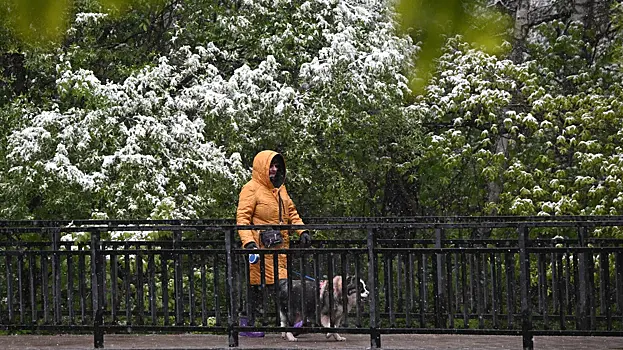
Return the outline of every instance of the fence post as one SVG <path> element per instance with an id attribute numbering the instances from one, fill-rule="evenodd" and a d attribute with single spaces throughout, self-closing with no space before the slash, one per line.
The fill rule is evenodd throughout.
<path id="1" fill-rule="evenodd" d="M 444 268 L 445 268 L 445 257 L 444 253 L 436 253 L 436 270 L 437 282 L 435 285 L 436 290 L 435 291 L 435 322 L 437 328 L 446 328 L 446 320 L 443 316 L 446 312 L 446 288 Z M 442 242 L 445 238 L 445 231 L 441 228 L 436 228 L 435 231 L 436 237 L 435 248 L 443 248 L 443 244 Z"/>
<path id="2" fill-rule="evenodd" d="M 94 336 L 94 348 L 104 348 L 104 335 L 101 327 L 103 323 L 103 277 L 103 269 L 101 249 L 101 234 L 99 230 L 91 231 L 91 251 L 92 279 L 91 290 L 92 290 L 93 310 Z"/>
<path id="3" fill-rule="evenodd" d="M 227 275 L 226 282 L 226 291 L 229 301 L 227 310 L 228 314 L 228 335 L 229 347 L 238 347 L 239 345 L 238 332 L 236 328 L 238 322 L 236 310 L 236 301 L 234 280 L 235 268 L 235 261 L 232 250 L 233 246 L 233 237 L 236 229 L 229 229 L 226 234 L 226 275 Z"/>
<path id="4" fill-rule="evenodd" d="M 532 326 L 531 311 L 530 288 L 530 258 L 527 249 L 529 234 L 528 228 L 524 225 L 518 225 L 519 243 L 520 267 L 521 312 L 522 320 L 523 350 L 532 350 L 533 348 Z"/>
<path id="5" fill-rule="evenodd" d="M 376 349 L 381 348 L 381 338 L 378 330 L 379 324 L 378 301 L 378 263 L 376 253 L 375 251 L 376 239 L 374 232 L 372 228 L 368 228 L 367 233 L 367 244 L 369 260 L 368 275 L 368 280 L 372 295 L 370 302 L 370 334 L 371 348 Z"/>

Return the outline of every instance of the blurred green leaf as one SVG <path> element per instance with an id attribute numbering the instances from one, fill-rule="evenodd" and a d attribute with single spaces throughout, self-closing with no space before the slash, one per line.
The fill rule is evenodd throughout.
<path id="1" fill-rule="evenodd" d="M 416 70 L 411 80 L 410 87 L 417 94 L 421 93 L 435 67 L 435 61 L 441 54 L 441 50 L 447 38 L 457 35 L 461 35 L 465 41 L 492 55 L 499 52 L 510 22 L 500 14 L 475 0 L 470 1 L 452 0 L 400 0 L 397 8 L 401 28 L 413 38 L 415 42 L 419 42 L 421 49 L 415 65 Z"/>
<path id="2" fill-rule="evenodd" d="M 2 0 L 2 6 L 6 11 L 2 13 L 8 18 L 2 18 L 3 26 L 12 25 L 18 39 L 29 42 L 42 43 L 49 41 L 57 41 L 65 31 L 66 21 L 67 9 L 70 4 L 70 0 Z"/>
<path id="3" fill-rule="evenodd" d="M 76 5 L 76 0 L 0 0 L 0 33 L 12 35 L 19 41 L 39 46 L 51 43 L 57 43 L 61 41 L 66 32 L 70 17 Z M 94 2 L 101 7 L 101 11 L 112 15 L 118 15 L 134 9 L 156 5 L 162 5 L 165 0 L 100 0 Z"/>

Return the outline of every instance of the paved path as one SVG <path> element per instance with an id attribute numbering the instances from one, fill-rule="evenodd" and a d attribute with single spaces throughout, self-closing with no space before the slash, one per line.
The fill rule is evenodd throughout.
<path id="1" fill-rule="evenodd" d="M 382 340 L 382 349 L 417 349 L 421 350 L 444 349 L 452 350 L 477 349 L 493 350 L 522 349 L 522 337 L 512 336 L 436 335 L 383 335 Z M 179 349 L 228 349 L 227 337 L 222 335 L 199 335 L 182 334 L 178 335 L 106 335 L 104 339 L 105 349 Z M 282 340 L 278 334 L 269 334 L 263 338 L 240 338 L 240 349 L 294 349 L 299 350 L 310 349 L 365 349 L 370 347 L 370 339 L 368 335 L 345 335 L 348 339 L 344 342 L 329 341 L 321 334 L 311 334 L 301 335 L 298 342 L 293 343 Z M 50 336 L 34 335 L 0 335 L 0 350 L 20 350 L 31 349 L 50 350 L 55 349 L 80 350 L 93 348 L 93 335 L 54 335 Z M 623 350 L 623 337 L 534 337 L 534 348 L 551 350 L 572 349 L 608 350 L 616 349 Z"/>

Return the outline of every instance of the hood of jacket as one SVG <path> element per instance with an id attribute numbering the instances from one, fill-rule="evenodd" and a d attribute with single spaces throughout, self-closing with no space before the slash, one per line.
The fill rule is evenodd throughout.
<path id="1" fill-rule="evenodd" d="M 269 189 L 281 187 L 285 182 L 286 172 L 285 160 L 281 154 L 277 152 L 269 150 L 265 150 L 258 153 L 255 157 L 253 162 L 252 177 L 253 179 Z M 278 170 L 274 180 L 272 182 L 269 175 L 270 164 L 274 158 L 278 163 Z"/>

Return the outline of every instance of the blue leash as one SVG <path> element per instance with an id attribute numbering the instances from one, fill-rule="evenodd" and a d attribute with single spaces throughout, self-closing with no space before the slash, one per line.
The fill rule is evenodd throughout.
<path id="1" fill-rule="evenodd" d="M 305 275 L 304 278 L 311 281 L 315 281 L 315 279 L 309 276 Z M 302 277 L 302 276 L 299 272 L 293 271 L 294 274 L 300 277 Z"/>

